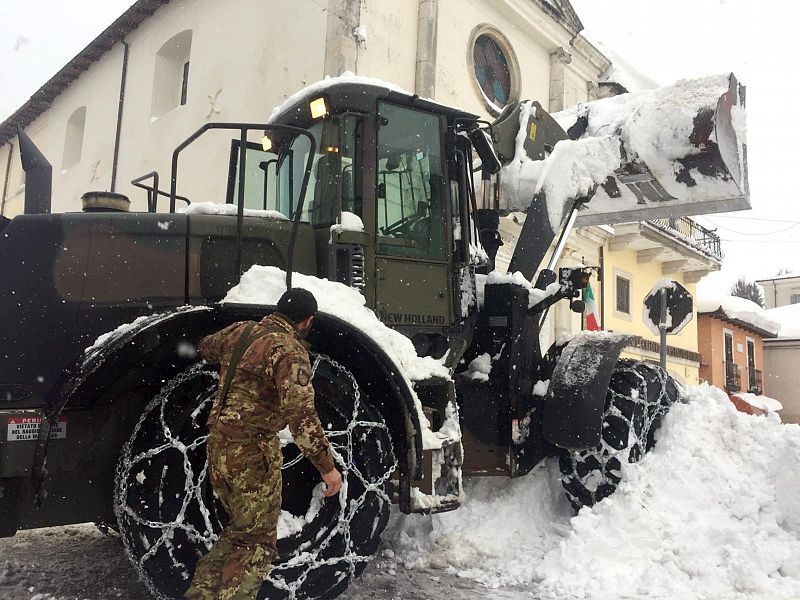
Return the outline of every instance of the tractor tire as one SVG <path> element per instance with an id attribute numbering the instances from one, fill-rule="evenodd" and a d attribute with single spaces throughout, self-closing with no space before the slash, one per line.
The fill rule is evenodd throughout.
<path id="1" fill-rule="evenodd" d="M 396 463 L 389 431 L 381 415 L 347 369 L 327 356 L 311 353 L 317 412 L 335 451 L 337 464 L 344 481 L 339 495 L 323 499 L 320 475 L 292 442 L 283 444 L 282 524 L 279 528 L 278 557 L 257 598 L 334 598 L 343 592 L 352 580 L 360 574 L 377 548 L 388 520 L 391 501 L 387 491 Z M 216 370 L 199 363 L 172 377 L 147 406 L 120 456 L 115 483 L 115 509 L 119 528 L 127 553 L 153 596 L 160 599 L 182 598 L 191 581 L 198 559 L 209 550 L 227 519 L 223 506 L 215 497 L 207 476 L 206 448 L 206 422 L 219 380 Z"/>
<path id="2" fill-rule="evenodd" d="M 661 424 L 662 417 L 679 397 L 678 388 L 673 378 L 657 365 L 626 359 L 619 361 L 610 379 L 604 408 L 601 443 L 594 448 L 582 450 L 559 449 L 559 463 L 562 485 L 571 504 L 577 510 L 584 506 L 592 506 L 613 493 L 621 482 L 622 474 L 622 463 L 635 463 L 655 445 L 655 435 Z"/>

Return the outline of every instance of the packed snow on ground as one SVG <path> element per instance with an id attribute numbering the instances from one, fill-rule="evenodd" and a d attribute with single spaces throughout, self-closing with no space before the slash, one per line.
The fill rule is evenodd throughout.
<path id="1" fill-rule="evenodd" d="M 703 287 L 698 295 L 696 304 L 698 314 L 715 312 L 721 310 L 727 318 L 738 320 L 773 334 L 778 334 L 782 323 L 773 319 L 773 315 L 769 313 L 754 302 L 740 297 L 725 294 L 721 294 Z"/>
<path id="2" fill-rule="evenodd" d="M 781 424 L 777 416 L 759 417 L 738 413 L 722 391 L 705 385 L 688 389 L 688 403 L 676 405 L 665 419 L 656 448 L 639 463 L 624 466 L 625 482 L 615 495 L 573 517 L 560 488 L 556 461 L 540 466 L 530 475 L 517 480 L 477 479 L 466 482 L 467 502 L 458 511 L 431 517 L 403 516 L 393 519 L 388 536 L 390 551 L 402 568 L 421 569 L 433 568 L 492 587 L 528 585 L 538 598 L 616 599 L 620 598 L 709 599 L 796 599 L 800 591 L 800 426 Z"/>
<path id="3" fill-rule="evenodd" d="M 675 405 L 665 419 L 656 446 L 639 464 L 624 466 L 625 482 L 613 496 L 575 516 L 560 487 L 557 463 L 553 460 L 515 481 L 496 477 L 467 479 L 465 504 L 456 511 L 434 516 L 394 514 L 374 561 L 344 595 L 345 600 L 384 598 L 428 600 L 445 597 L 454 599 L 627 600 L 797 600 L 800 583 L 800 425 L 781 424 L 776 415 L 755 416 L 738 413 L 722 391 L 705 385 L 687 389 L 687 403 Z M 0 541 L 0 597 L 10 600 L 106 600 L 110 598 L 148 598 L 123 558 L 122 546 L 84 525 L 24 532 Z"/>

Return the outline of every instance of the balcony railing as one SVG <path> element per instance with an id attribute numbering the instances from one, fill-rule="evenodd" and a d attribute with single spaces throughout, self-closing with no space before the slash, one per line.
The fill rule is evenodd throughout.
<path id="1" fill-rule="evenodd" d="M 754 368 L 748 368 L 748 391 L 753 393 L 760 394 L 763 392 L 763 376 L 762 371 Z"/>
<path id="2" fill-rule="evenodd" d="M 685 217 L 680 217 L 676 218 L 668 218 L 648 220 L 647 222 L 668 234 L 689 244 L 701 251 L 721 261 L 724 257 L 719 236 L 690 219 Z"/>
<path id="3" fill-rule="evenodd" d="M 726 391 L 733 392 L 741 391 L 741 370 L 739 365 L 731 362 L 725 362 L 725 371 Z"/>

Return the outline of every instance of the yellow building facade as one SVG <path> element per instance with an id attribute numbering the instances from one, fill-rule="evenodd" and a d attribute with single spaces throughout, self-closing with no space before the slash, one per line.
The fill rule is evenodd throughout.
<path id="1" fill-rule="evenodd" d="M 602 328 L 606 330 L 637 335 L 641 340 L 626 348 L 621 356 L 640 360 L 659 361 L 660 337 L 652 333 L 645 323 L 644 312 L 644 298 L 660 280 L 667 279 L 677 281 L 695 297 L 697 282 L 708 273 L 720 269 L 722 257 L 719 238 L 690 219 L 663 219 L 612 226 L 613 233 L 603 244 L 599 281 L 593 277 L 592 284 L 598 303 Z M 678 334 L 667 336 L 667 369 L 678 380 L 690 385 L 699 384 L 700 357 L 698 346 L 697 312 L 694 307 L 692 319 Z"/>

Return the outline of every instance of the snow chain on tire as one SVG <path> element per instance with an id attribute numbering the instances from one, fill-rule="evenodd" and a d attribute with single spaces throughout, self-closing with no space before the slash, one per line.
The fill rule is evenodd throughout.
<path id="1" fill-rule="evenodd" d="M 208 481 L 205 448 L 207 434 L 205 423 L 220 377 L 206 365 L 196 364 L 169 380 L 156 397 L 148 404 L 121 453 L 115 483 L 115 511 L 127 553 L 149 591 L 158 599 L 180 598 L 190 582 L 196 562 L 215 542 L 226 516 Z M 319 513 L 301 531 L 278 543 L 279 554 L 258 598 L 332 598 L 342 593 L 353 578 L 359 575 L 376 550 L 386 524 L 391 502 L 387 490 L 389 480 L 397 464 L 388 428 L 377 409 L 372 407 L 349 370 L 326 355 L 312 353 L 312 378 L 323 372 L 328 373 L 328 389 L 337 388 L 340 394 L 330 412 L 319 412 L 344 482 L 338 496 L 324 501 Z M 289 469 L 310 468 L 294 444 L 284 447 L 284 482 Z M 158 478 L 157 487 L 148 479 Z M 184 403 L 175 400 L 183 395 Z"/>
<path id="2" fill-rule="evenodd" d="M 584 506 L 592 506 L 615 491 L 622 479 L 622 463 L 636 462 L 655 445 L 655 434 L 659 427 L 663 416 L 678 397 L 678 390 L 674 380 L 657 365 L 624 359 L 619 361 L 611 377 L 604 406 L 601 443 L 596 447 L 584 450 L 559 449 L 559 462 L 562 483 L 571 504 L 577 510 Z"/>

